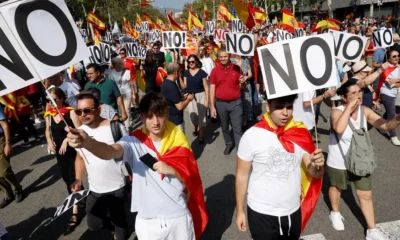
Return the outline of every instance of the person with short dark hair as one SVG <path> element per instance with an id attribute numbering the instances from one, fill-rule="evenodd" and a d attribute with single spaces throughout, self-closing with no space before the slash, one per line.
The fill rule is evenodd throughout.
<path id="1" fill-rule="evenodd" d="M 112 106 L 115 110 L 119 110 L 121 115 L 121 120 L 124 121 L 127 119 L 127 113 L 125 108 L 123 99 L 116 83 L 109 79 L 102 76 L 100 66 L 96 64 L 90 64 L 86 67 L 87 71 L 87 75 L 90 81 L 85 85 L 85 89 L 93 87 L 99 89 L 101 93 L 101 97 L 100 102 Z"/>
<path id="2" fill-rule="evenodd" d="M 346 169 L 345 160 L 345 156 L 350 148 L 354 132 L 350 126 L 351 123 L 356 131 L 361 130 L 366 135 L 367 141 L 370 141 L 367 128 L 367 123 L 383 131 L 388 131 L 396 129 L 400 126 L 400 115 L 396 115 L 391 121 L 386 120 L 369 108 L 363 105 L 363 90 L 359 85 L 357 79 L 350 79 L 341 86 L 338 92 L 345 105 L 340 106 L 332 109 L 331 120 L 332 125 L 327 163 L 327 170 L 330 182 L 329 194 L 332 210 L 329 217 L 332 222 L 333 228 L 339 231 L 343 231 L 345 227 L 343 223 L 344 219 L 339 210 L 339 205 L 341 197 L 341 191 L 346 190 L 351 182 L 356 187 L 356 194 L 360 203 L 360 207 L 366 221 L 368 228 L 366 235 L 366 239 L 371 240 L 389 239 L 376 227 L 372 194 L 372 173 L 365 176 L 357 176 Z"/>
<path id="3" fill-rule="evenodd" d="M 183 132 L 176 126 L 168 120 L 168 101 L 159 93 L 149 93 L 144 96 L 139 104 L 139 109 L 144 126 L 125 137 L 115 144 L 108 144 L 92 138 L 82 129 L 68 129 L 69 142 L 73 147 L 85 149 L 101 159 L 121 159 L 129 163 L 132 168 L 132 199 L 131 212 L 138 212 L 135 228 L 138 239 L 143 240 L 153 240 L 157 239 L 170 240 L 182 239 L 189 240 L 200 239 L 208 220 L 204 199 L 202 185 L 197 163 L 191 150 L 189 142 Z M 175 67 L 168 72 L 175 71 Z"/>
<path id="4" fill-rule="evenodd" d="M 165 60 L 165 55 L 164 53 L 160 51 L 161 47 L 161 42 L 157 42 L 152 45 L 152 51 L 154 54 L 154 55 L 156 62 L 157 66 L 163 68 L 165 67 L 165 63 L 166 59 Z"/>
<path id="5" fill-rule="evenodd" d="M 192 54 L 187 59 L 188 65 L 188 69 L 184 73 L 184 81 L 185 89 L 190 92 L 194 94 L 194 99 L 190 102 L 188 106 L 190 119 L 193 125 L 193 136 L 198 136 L 200 145 L 204 143 L 204 128 L 207 123 L 207 110 L 209 106 L 209 88 L 207 78 L 207 74 L 202 68 L 202 63 L 196 55 Z"/>
<path id="6" fill-rule="evenodd" d="M 244 84 L 247 78 L 241 74 L 240 67 L 230 62 L 230 54 L 222 47 L 218 52 L 218 58 L 220 63 L 212 70 L 210 77 L 210 101 L 211 115 L 213 118 L 217 118 L 217 113 L 221 122 L 221 126 L 226 147 L 224 151 L 224 155 L 229 155 L 232 150 L 233 150 L 234 146 L 238 147 L 240 139 L 243 133 L 242 127 L 243 107 L 241 97 L 241 90 L 240 86 Z M 232 124 L 232 128 L 234 137 L 235 145 L 234 144 L 230 135 L 229 125 Z"/>
<path id="7" fill-rule="evenodd" d="M 261 121 L 246 131 L 241 139 L 237 155 L 236 188 L 236 205 L 237 211 L 236 224 L 240 231 L 247 231 L 246 218 L 244 208 L 245 199 L 247 195 L 247 203 L 248 225 L 253 240 L 274 239 L 299 239 L 302 227 L 302 212 L 300 195 L 304 197 L 302 190 L 302 174 L 311 175 L 310 178 L 322 178 L 324 171 L 324 156 L 321 149 L 315 149 L 312 138 L 307 129 L 302 123 L 295 122 L 292 116 L 294 101 L 298 95 L 291 95 L 268 100 L 269 113 L 265 114 Z M 306 172 L 302 172 L 302 164 L 308 167 Z M 312 209 L 316 206 L 308 206 Z"/>
<path id="8" fill-rule="evenodd" d="M 110 105 L 106 104 L 100 103 L 101 112 L 100 115 L 101 117 L 111 121 L 112 120 L 119 120 L 118 112 L 112 107 Z M 86 93 L 91 94 L 100 100 L 101 98 L 101 93 L 99 89 L 95 88 L 89 88 L 84 90 L 80 93 L 82 94 Z"/>
<path id="9" fill-rule="evenodd" d="M 122 161 L 115 159 L 104 159 L 96 157 L 84 148 L 83 147 L 76 157 L 75 164 L 75 178 L 71 186 L 72 191 L 78 191 L 81 189 L 83 177 L 86 169 L 88 175 L 88 179 L 90 192 L 86 200 L 86 215 L 88 227 L 92 231 L 98 230 L 102 228 L 110 229 L 114 234 L 114 239 L 123 240 L 127 240 L 127 230 L 128 226 L 126 220 L 124 204 L 125 179 L 123 174 L 121 174 Z M 108 144 L 113 144 L 115 141 L 110 121 L 101 117 L 100 103 L 98 98 L 92 94 L 88 93 L 82 93 L 77 96 L 77 108 L 75 112 L 82 124 L 78 129 L 85 131 L 93 139 Z M 118 122 L 119 131 L 123 137 L 129 135 L 123 124 Z M 111 222 L 107 219 L 109 214 Z"/>
<path id="10" fill-rule="evenodd" d="M 183 114 L 183 110 L 187 107 L 189 103 L 193 100 L 194 96 L 192 92 L 187 92 L 182 97 L 181 91 L 180 91 L 176 82 L 178 78 L 179 80 L 180 68 L 177 63 L 170 63 L 167 67 L 167 77 L 163 82 L 161 88 L 161 94 L 165 97 L 168 102 L 169 106 L 169 120 L 177 126 L 184 132 L 185 130 Z"/>

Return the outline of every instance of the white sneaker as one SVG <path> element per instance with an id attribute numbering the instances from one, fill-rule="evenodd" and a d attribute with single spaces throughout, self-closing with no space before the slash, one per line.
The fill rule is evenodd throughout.
<path id="1" fill-rule="evenodd" d="M 393 136 L 395 137 L 391 137 L 391 143 L 396 146 L 400 146 L 400 141 L 397 136 Z"/>
<path id="2" fill-rule="evenodd" d="M 366 240 L 387 240 L 389 239 L 383 232 L 378 229 L 368 229 L 367 232 L 366 236 Z"/>
<path id="3" fill-rule="evenodd" d="M 35 121 L 35 124 L 40 124 L 41 122 L 41 120 L 37 118 L 33 121 Z"/>
<path id="4" fill-rule="evenodd" d="M 333 228 L 338 231 L 344 231 L 345 227 L 344 226 L 344 222 L 343 224 L 344 219 L 340 212 L 333 212 L 332 210 L 329 216 L 329 217 L 332 223 Z"/>

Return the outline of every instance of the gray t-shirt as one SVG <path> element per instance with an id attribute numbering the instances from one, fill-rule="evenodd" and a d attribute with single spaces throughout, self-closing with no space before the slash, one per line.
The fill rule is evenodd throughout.
<path id="1" fill-rule="evenodd" d="M 106 104 L 102 104 L 101 109 L 100 117 L 101 116 L 103 118 L 111 121 L 117 113 L 117 111 L 111 106 Z"/>
<path id="2" fill-rule="evenodd" d="M 158 172 L 154 171 L 145 165 L 139 158 L 147 153 L 151 154 L 153 157 L 157 158 L 157 153 L 146 146 L 135 137 L 131 136 L 125 136 L 116 144 L 120 144 L 124 150 L 123 160 L 129 163 L 132 168 L 133 175 L 132 194 L 132 199 L 131 212 L 138 212 L 138 217 L 146 219 L 163 218 L 165 219 L 176 218 L 183 216 L 189 213 L 186 203 L 186 197 L 183 191 L 185 188 L 184 184 L 174 176 L 168 175 L 162 180 L 161 176 Z M 156 148 L 161 146 L 155 142 L 155 143 Z"/>

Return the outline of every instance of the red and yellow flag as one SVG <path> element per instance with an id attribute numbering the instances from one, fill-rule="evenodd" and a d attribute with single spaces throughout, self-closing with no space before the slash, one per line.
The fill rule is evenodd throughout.
<path id="1" fill-rule="evenodd" d="M 91 23 L 94 27 L 100 30 L 105 30 L 105 22 L 102 20 L 91 11 L 89 11 L 89 14 L 87 16 L 87 22 Z"/>
<path id="2" fill-rule="evenodd" d="M 173 31 L 184 31 L 182 27 L 171 17 L 172 16 L 168 14 L 167 16 L 170 23 L 171 27 Z"/>
<path id="3" fill-rule="evenodd" d="M 209 21 L 209 12 L 207 8 L 207 6 L 204 2 L 204 10 L 203 17 L 204 21 Z"/>
<path id="4" fill-rule="evenodd" d="M 142 20 L 139 14 L 136 14 L 136 24 L 141 24 Z"/>
<path id="5" fill-rule="evenodd" d="M 240 0 L 233 0 L 233 3 L 236 10 L 238 16 L 243 22 L 247 27 L 247 28 L 251 30 L 255 25 L 255 21 L 253 16 L 252 13 L 252 8 L 250 4 L 247 0 L 246 1 Z"/>
<path id="6" fill-rule="evenodd" d="M 149 1 L 151 0 L 141 0 L 141 5 L 142 7 L 147 6 L 149 6 L 151 2 Z"/>
<path id="7" fill-rule="evenodd" d="M 157 17 L 155 25 L 155 28 L 161 31 L 166 31 L 163 21 L 158 17 Z"/>
<path id="8" fill-rule="evenodd" d="M 259 9 L 259 8 L 252 7 L 253 12 L 252 10 L 252 12 L 254 17 L 255 22 L 261 24 L 265 22 L 266 20 L 267 15 L 263 9 Z"/>
<path id="9" fill-rule="evenodd" d="M 296 27 L 297 29 L 297 21 L 293 15 L 293 13 L 289 10 L 285 8 L 283 8 L 282 12 L 283 14 L 281 27 L 285 30 L 286 30 L 294 34 L 295 30 Z"/>
<path id="10" fill-rule="evenodd" d="M 230 23 L 231 20 L 235 19 L 235 18 L 230 12 L 228 8 L 222 3 L 221 2 L 218 8 L 218 20 L 222 20 L 228 23 Z"/>
<path id="11" fill-rule="evenodd" d="M 188 141 L 184 133 L 176 126 L 172 122 L 167 122 L 166 129 L 161 143 L 161 147 L 159 153 L 156 149 L 151 139 L 149 138 L 147 129 L 143 128 L 137 130 L 130 134 L 130 135 L 135 137 L 149 148 L 153 150 L 157 155 L 158 160 L 164 162 L 176 170 L 181 177 L 186 188 L 185 193 L 187 197 L 187 206 L 192 216 L 196 237 L 199 240 L 208 222 L 208 217 L 203 194 L 202 184 L 197 163 Z"/>
<path id="12" fill-rule="evenodd" d="M 44 117 L 45 119 L 47 116 L 51 116 L 53 117 L 57 115 L 58 115 L 58 113 L 56 109 L 54 108 L 50 108 L 45 112 Z M 60 109 L 59 110 L 62 115 L 63 116 L 69 112 L 75 109 L 71 107 L 64 107 Z"/>
<path id="13" fill-rule="evenodd" d="M 328 26 L 328 28 L 334 30 L 338 31 L 340 30 L 340 26 L 341 22 L 338 20 L 332 18 L 328 18 L 326 19 Z"/>
<path id="14" fill-rule="evenodd" d="M 18 121 L 19 121 L 17 114 L 16 105 L 17 107 L 17 99 L 15 95 L 15 92 L 12 92 L 0 97 L 0 103 L 5 106 L 4 108 L 4 112 L 8 119 L 13 119 L 13 118 Z"/>
<path id="15" fill-rule="evenodd" d="M 272 128 L 273 124 L 269 117 L 269 113 L 266 113 L 260 122 L 255 125 L 256 127 L 276 133 L 279 140 L 286 151 L 293 153 L 295 149 L 294 144 L 296 144 L 304 150 L 311 154 L 311 153 L 315 151 L 315 147 L 311 136 L 306 127 L 303 123 L 295 122 L 292 117 L 288 123 L 283 127 L 276 129 Z M 316 206 L 322 187 L 322 178 L 320 179 L 313 178 L 308 172 L 306 167 L 302 162 L 301 171 L 302 178 L 301 181 L 301 201 L 302 223 L 302 233 Z"/>
<path id="16" fill-rule="evenodd" d="M 149 27 L 152 28 L 154 28 L 154 24 L 149 15 L 145 13 L 143 13 L 143 17 L 145 20 L 146 21 L 149 23 Z"/>
<path id="17" fill-rule="evenodd" d="M 157 87 L 158 85 L 160 88 L 165 78 L 167 77 L 167 73 L 163 68 L 159 67 L 157 71 L 156 80 Z"/>
<path id="18" fill-rule="evenodd" d="M 189 11 L 188 28 L 189 31 L 191 31 L 193 26 L 194 27 L 199 29 L 203 29 L 204 27 L 202 23 L 194 12 L 192 8 L 192 6 L 190 6 Z"/>

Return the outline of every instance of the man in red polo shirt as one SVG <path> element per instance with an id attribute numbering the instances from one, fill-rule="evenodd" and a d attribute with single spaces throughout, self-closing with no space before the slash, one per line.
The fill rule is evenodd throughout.
<path id="1" fill-rule="evenodd" d="M 221 122 L 221 126 L 226 147 L 224 151 L 224 155 L 229 155 L 233 148 L 233 144 L 229 129 L 229 124 L 231 121 L 236 149 L 243 133 L 242 130 L 242 122 L 243 108 L 241 98 L 241 94 L 240 85 L 244 83 L 248 77 L 241 75 L 241 71 L 239 66 L 235 65 L 230 62 L 230 54 L 224 49 L 220 49 L 218 52 L 218 59 L 220 63 L 212 71 L 210 75 L 210 89 L 211 111 L 212 118 L 216 118 L 217 112 Z"/>

